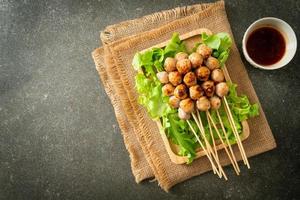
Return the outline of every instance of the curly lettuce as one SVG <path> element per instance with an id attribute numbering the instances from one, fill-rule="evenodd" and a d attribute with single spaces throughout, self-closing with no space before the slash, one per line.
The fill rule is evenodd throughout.
<path id="1" fill-rule="evenodd" d="M 217 58 L 219 61 L 222 67 L 228 58 L 230 52 L 230 48 L 232 44 L 232 41 L 228 33 L 221 32 L 221 33 L 214 34 L 212 35 L 208 35 L 205 33 L 201 34 L 201 36 L 202 42 L 208 46 L 213 49 L 213 56 Z"/>

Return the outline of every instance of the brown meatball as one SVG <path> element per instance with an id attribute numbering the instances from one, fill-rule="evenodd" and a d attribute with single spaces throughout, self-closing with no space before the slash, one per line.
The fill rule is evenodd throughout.
<path id="1" fill-rule="evenodd" d="M 216 86 L 216 93 L 219 97 L 223 98 L 222 97 L 227 95 L 229 91 L 229 87 L 228 86 L 225 82 L 220 82 L 222 83 L 218 83 Z"/>
<path id="2" fill-rule="evenodd" d="M 168 76 L 169 82 L 173 84 L 175 86 L 179 85 L 182 81 L 182 77 L 180 73 L 176 71 L 172 72 L 170 72 Z"/>
<path id="3" fill-rule="evenodd" d="M 176 67 L 179 73 L 184 74 L 185 74 L 191 70 L 191 63 L 189 59 L 183 59 L 178 61 L 177 60 Z"/>
<path id="4" fill-rule="evenodd" d="M 201 86 L 197 85 L 193 86 L 192 85 L 189 89 L 190 98 L 194 100 L 196 100 L 200 98 L 200 97 L 204 95 L 204 91 L 202 90 Z"/>
<path id="5" fill-rule="evenodd" d="M 214 69 L 211 74 L 211 79 L 216 82 L 218 83 L 219 82 L 223 82 L 225 78 L 224 75 L 223 71 L 220 69 Z"/>
<path id="6" fill-rule="evenodd" d="M 198 53 L 203 56 L 204 59 L 208 58 L 212 53 L 212 49 L 206 45 L 204 44 L 200 44 L 202 45 L 199 45 L 196 51 Z"/>
<path id="7" fill-rule="evenodd" d="M 190 72 L 188 72 L 184 77 L 184 78 L 183 80 L 185 84 L 189 87 L 197 84 L 197 78 L 195 74 L 196 73 Z"/>
<path id="8" fill-rule="evenodd" d="M 198 80 L 202 81 L 206 81 L 208 80 L 210 75 L 210 70 L 206 67 L 202 66 L 198 68 L 197 68 L 195 72 L 198 79 Z"/>
<path id="9" fill-rule="evenodd" d="M 190 113 L 188 113 L 184 112 L 180 107 L 178 110 L 178 114 L 179 118 L 183 120 L 187 120 L 190 119 L 191 116 Z"/>
<path id="10" fill-rule="evenodd" d="M 169 82 L 168 75 L 169 74 L 165 71 L 161 71 L 163 72 L 159 72 L 155 75 L 157 75 L 157 77 L 161 83 L 165 84 Z"/>
<path id="11" fill-rule="evenodd" d="M 211 105 L 210 106 L 210 102 L 207 98 L 207 97 L 204 96 L 202 97 L 198 100 L 197 100 L 196 104 L 197 108 L 201 111 L 205 111 L 209 110 Z"/>
<path id="12" fill-rule="evenodd" d="M 183 111 L 187 113 L 191 113 L 194 109 L 194 101 L 192 99 L 188 98 L 186 99 L 185 99 L 181 101 L 180 102 L 180 107 Z"/>
<path id="13" fill-rule="evenodd" d="M 183 59 L 187 59 L 188 58 L 188 54 L 184 52 L 180 52 L 175 55 L 175 59 L 178 61 Z"/>
<path id="14" fill-rule="evenodd" d="M 220 65 L 218 59 L 211 56 L 206 60 L 205 65 L 211 70 L 213 70 L 220 67 Z"/>
<path id="15" fill-rule="evenodd" d="M 210 100 L 211 108 L 216 110 L 220 108 L 221 104 L 221 101 L 219 97 L 215 96 L 211 97 Z"/>
<path id="16" fill-rule="evenodd" d="M 169 57 L 167 58 L 166 59 L 164 63 L 164 69 L 168 72 L 175 71 L 176 69 L 176 59 L 174 58 Z"/>
<path id="17" fill-rule="evenodd" d="M 200 67 L 203 62 L 203 57 L 198 53 L 195 52 L 189 55 L 189 60 L 191 61 L 192 65 L 193 69 L 194 68 Z"/>
<path id="18" fill-rule="evenodd" d="M 169 98 L 169 105 L 173 108 L 178 108 L 179 107 L 180 99 L 176 98 L 178 97 L 172 96 Z"/>
<path id="19" fill-rule="evenodd" d="M 169 83 L 167 84 L 162 87 L 162 91 L 164 95 L 169 96 L 173 95 L 175 87 L 174 89 L 174 86 L 171 84 Z"/>
<path id="20" fill-rule="evenodd" d="M 187 87 L 183 84 L 181 84 L 177 86 L 174 91 L 174 96 L 178 98 L 179 99 L 185 99 L 188 95 L 187 91 Z"/>
<path id="21" fill-rule="evenodd" d="M 202 88 L 204 91 L 206 95 L 206 96 L 210 97 L 213 96 L 215 89 L 214 82 L 209 80 L 210 81 L 204 81 L 206 82 L 202 83 Z"/>

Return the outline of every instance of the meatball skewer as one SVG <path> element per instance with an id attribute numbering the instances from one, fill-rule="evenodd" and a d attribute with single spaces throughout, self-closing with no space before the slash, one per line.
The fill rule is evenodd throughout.
<path id="1" fill-rule="evenodd" d="M 238 164 L 234 153 L 230 142 L 226 131 L 223 123 L 219 112 L 218 109 L 216 111 L 218 119 L 220 123 L 221 127 L 222 130 L 226 140 L 226 144 L 228 145 L 230 152 L 232 156 L 233 161 L 236 167 L 236 171 L 237 175 L 239 175 L 240 169 Z"/>
<path id="2" fill-rule="evenodd" d="M 204 145 L 200 139 L 196 132 L 191 124 L 192 123 L 188 120 L 186 120 L 189 126 L 192 131 L 192 132 L 196 138 L 201 147 L 205 153 L 205 154 L 209 160 L 211 164 L 213 171 L 216 172 L 220 179 L 222 176 L 222 171 L 218 171 L 217 167 L 216 166 L 214 160 L 213 162 L 213 157 L 211 157 L 211 155 L 208 150 L 207 145 L 205 147 Z M 207 142 L 207 141 L 208 140 L 204 141 Z M 206 138 L 205 136 L 204 138 Z M 218 166 L 219 168 L 219 165 Z M 224 171 L 223 172 L 224 174 Z"/>
<path id="3" fill-rule="evenodd" d="M 231 127 L 233 131 L 239 150 L 241 154 L 241 156 L 248 169 L 250 169 L 250 165 L 248 160 L 242 143 L 238 132 L 232 115 L 230 108 L 228 104 L 226 96 L 229 90 L 228 86 L 225 82 L 221 82 L 216 85 L 216 94 L 220 97 L 222 98 L 224 106 L 225 111 Z M 226 69 L 222 69 L 224 74 L 225 72 L 226 74 Z M 224 123 L 220 119 L 221 125 Z"/>
<path id="4" fill-rule="evenodd" d="M 196 109 L 197 116 L 193 113 L 192 112 L 192 116 L 196 123 L 200 131 L 200 133 L 203 139 L 204 140 L 208 151 L 216 163 L 218 168 L 219 169 L 215 169 L 213 168 L 214 173 L 217 173 L 220 178 L 222 177 L 222 175 L 224 176 L 225 180 L 229 180 L 228 179 L 220 163 L 217 154 L 216 156 L 216 152 L 213 151 L 212 147 L 208 141 L 205 134 L 205 130 L 199 113 L 198 109 Z"/>
<path id="5" fill-rule="evenodd" d="M 227 142 L 228 143 L 226 144 L 225 144 L 220 133 L 218 129 L 209 112 L 207 110 L 206 114 L 209 127 L 210 133 L 212 136 L 212 130 L 211 126 L 213 126 L 219 138 L 219 139 L 224 147 L 224 149 L 237 175 L 239 175 L 240 170 L 236 160 L 234 154 L 230 154 L 227 148 L 227 144 L 229 147 L 230 146 L 231 149 L 231 146 L 227 138 Z M 224 132 L 226 139 L 227 137 L 225 132 Z M 214 139 L 213 142 L 214 144 Z M 215 143 L 214 146 L 215 148 Z M 216 149 L 215 150 L 216 152 Z"/>

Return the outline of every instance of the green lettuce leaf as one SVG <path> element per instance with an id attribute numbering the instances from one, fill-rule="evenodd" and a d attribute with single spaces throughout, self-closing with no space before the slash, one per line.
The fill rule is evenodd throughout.
<path id="1" fill-rule="evenodd" d="M 205 33 L 201 34 L 202 42 L 213 49 L 213 56 L 217 58 L 218 58 L 219 61 L 221 66 L 223 66 L 227 59 L 229 55 L 231 44 L 232 46 L 232 41 L 228 33 L 221 32 L 216 34 L 208 35 Z"/>
<path id="2" fill-rule="evenodd" d="M 187 123 L 186 121 L 179 119 L 177 112 L 175 113 L 169 114 L 168 116 L 164 117 L 163 121 L 168 121 L 163 123 L 164 124 L 168 124 L 168 125 L 165 130 L 169 138 L 171 138 L 171 139 L 173 143 L 178 145 L 180 149 L 179 151 L 179 155 L 183 156 L 187 156 L 188 160 L 188 164 L 192 162 L 196 155 L 196 151 L 197 143 L 194 136 L 191 132 L 190 128 Z M 195 131 L 198 131 L 198 129 L 195 123 L 196 122 L 192 122 L 192 125 Z"/>
<path id="3" fill-rule="evenodd" d="M 237 119 L 239 121 L 247 120 L 249 117 L 253 117 L 259 115 L 259 108 L 258 104 L 255 104 L 251 105 L 249 100 L 247 96 L 245 95 L 238 96 L 237 93 L 236 89 L 237 85 L 235 84 L 229 84 L 229 93 L 227 98 L 228 100 L 229 105 L 234 114 L 234 115 Z"/>
<path id="4" fill-rule="evenodd" d="M 136 88 L 139 94 L 138 102 L 146 108 L 149 114 L 152 118 L 158 118 L 163 116 L 167 114 L 171 111 L 171 109 L 168 103 L 168 97 L 164 96 L 162 93 L 162 86 L 160 82 L 155 78 L 153 77 L 152 79 L 148 78 L 143 74 L 142 73 L 138 73 L 135 78 L 135 82 Z"/>
<path id="5" fill-rule="evenodd" d="M 176 53 L 181 52 L 186 52 L 186 47 L 183 41 L 180 40 L 179 35 L 178 33 L 173 33 L 173 35 L 171 39 L 167 45 L 166 46 L 164 50 L 165 57 L 174 57 Z"/>

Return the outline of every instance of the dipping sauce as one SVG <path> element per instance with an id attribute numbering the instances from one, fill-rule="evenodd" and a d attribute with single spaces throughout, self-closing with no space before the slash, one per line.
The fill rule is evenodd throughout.
<path id="1" fill-rule="evenodd" d="M 252 60 L 258 64 L 263 65 L 270 65 L 274 64 L 280 60 L 283 56 L 285 52 L 286 47 L 285 40 L 283 36 L 279 31 L 274 28 L 268 27 L 263 27 L 255 30 L 250 34 L 248 39 L 246 43 L 246 49 L 248 53 Z"/>

